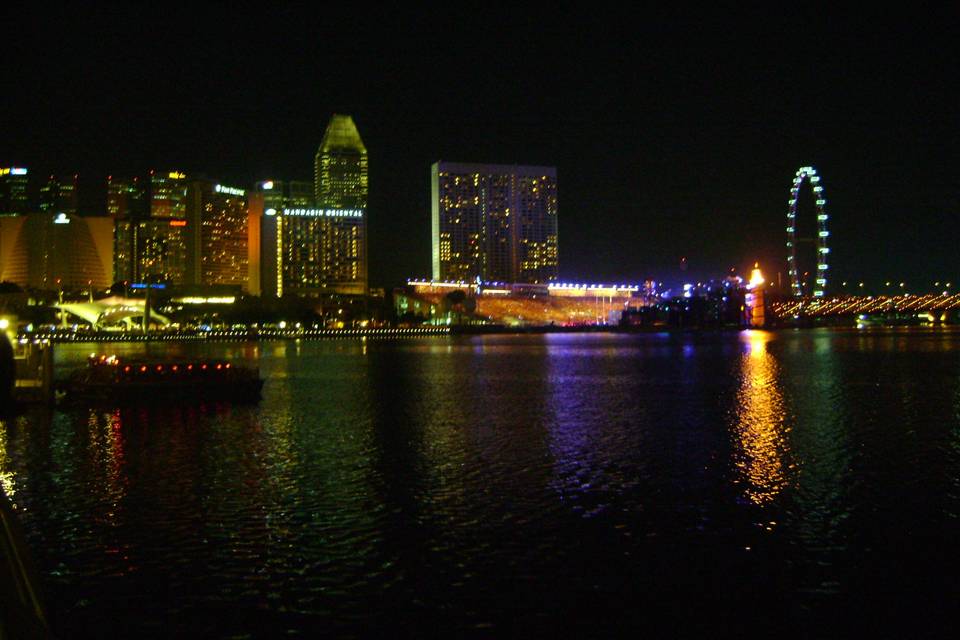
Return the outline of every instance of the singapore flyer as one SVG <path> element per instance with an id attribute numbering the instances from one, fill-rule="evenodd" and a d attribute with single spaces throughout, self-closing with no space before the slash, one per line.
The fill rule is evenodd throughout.
<path id="1" fill-rule="evenodd" d="M 826 291 L 829 249 L 827 243 L 829 236 L 827 225 L 826 201 L 820 177 L 812 166 L 804 166 L 797 171 L 790 192 L 789 206 L 787 216 L 787 250 L 788 270 L 791 282 L 791 293 L 798 297 L 812 294 L 815 297 L 822 297 Z M 804 181 L 810 182 L 814 194 L 816 215 L 816 235 L 812 238 L 798 237 L 797 224 L 798 195 Z M 806 274 L 798 263 L 797 252 L 798 244 L 812 241 L 816 249 L 816 269 L 813 283 L 803 282 Z"/>

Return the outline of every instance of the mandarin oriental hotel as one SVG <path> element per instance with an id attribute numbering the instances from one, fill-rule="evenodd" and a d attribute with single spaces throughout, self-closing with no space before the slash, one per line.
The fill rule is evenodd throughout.
<path id="1" fill-rule="evenodd" d="M 330 293 L 365 294 L 365 243 L 359 241 L 365 221 L 365 211 L 361 209 L 313 208 L 294 207 L 281 209 L 269 208 L 264 210 L 261 220 L 261 289 L 264 294 L 278 297 L 291 294 L 312 296 Z"/>

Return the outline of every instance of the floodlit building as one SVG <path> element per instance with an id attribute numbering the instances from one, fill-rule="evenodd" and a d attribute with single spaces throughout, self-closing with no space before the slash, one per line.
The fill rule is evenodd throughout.
<path id="1" fill-rule="evenodd" d="M 112 282 L 113 220 L 107 217 L 81 217 L 60 212 L 55 214 L 39 213 L 23 216 L 0 216 L 0 281 L 12 282 L 22 287 L 46 290 L 64 289 L 105 288 Z"/>
<path id="2" fill-rule="evenodd" d="M 551 283 L 558 278 L 557 169 L 549 167 L 455 163 L 441 161 L 432 165 L 431 178 L 432 252 L 433 278 L 437 280 L 468 281 L 474 280 L 537 283 Z"/>
<path id="3" fill-rule="evenodd" d="M 292 277 L 306 278 L 300 284 L 322 293 L 365 295 L 368 287 L 367 258 L 366 213 L 368 198 L 368 167 L 367 150 L 351 117 L 347 115 L 334 114 L 329 122 L 315 157 L 315 204 L 318 211 L 350 211 L 349 215 L 300 215 L 291 221 L 291 239 L 303 242 L 318 242 L 319 246 L 306 249 L 291 248 L 291 259 L 317 261 L 317 266 L 301 265 L 293 268 Z"/>

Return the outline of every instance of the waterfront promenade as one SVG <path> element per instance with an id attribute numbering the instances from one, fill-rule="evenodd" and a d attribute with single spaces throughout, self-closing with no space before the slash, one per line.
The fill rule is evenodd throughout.
<path id="1" fill-rule="evenodd" d="M 332 329 L 229 329 L 205 331 L 196 330 L 184 331 L 123 332 L 109 331 L 83 331 L 61 330 L 19 333 L 18 340 L 47 341 L 53 343 L 116 342 L 168 342 L 225 341 L 293 340 L 297 339 L 310 340 L 346 338 L 399 338 L 421 336 L 437 336 L 450 334 L 450 327 L 442 326 L 429 327 Z"/>

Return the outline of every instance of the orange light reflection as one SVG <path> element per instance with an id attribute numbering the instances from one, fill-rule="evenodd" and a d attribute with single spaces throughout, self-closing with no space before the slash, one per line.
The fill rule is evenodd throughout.
<path id="1" fill-rule="evenodd" d="M 741 481 L 746 485 L 745 494 L 755 505 L 767 504 L 775 498 L 787 484 L 787 476 L 784 461 L 788 453 L 786 415 L 783 397 L 779 384 L 779 367 L 777 361 L 767 350 L 767 343 L 772 340 L 772 334 L 762 331 L 746 331 L 742 334 L 746 349 L 741 358 L 741 382 L 737 400 L 737 415 L 734 429 L 739 447 L 736 464 L 741 476 Z"/>

